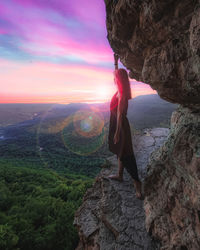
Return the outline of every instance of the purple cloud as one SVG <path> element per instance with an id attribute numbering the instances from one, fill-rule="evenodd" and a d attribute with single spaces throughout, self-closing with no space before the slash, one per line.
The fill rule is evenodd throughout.
<path id="1" fill-rule="evenodd" d="M 103 0 L 86 0 L 82 1 L 78 0 L 58 0 L 54 1 L 30 0 L 15 0 L 11 1 L 7 0 L 3 0 L 0 4 L 0 14 L 3 22 L 0 22 L 0 34 L 8 34 L 14 37 L 18 37 L 21 43 L 17 45 L 17 49 L 19 49 L 26 53 L 30 53 L 30 56 L 61 56 L 78 58 L 86 62 L 95 62 L 103 60 L 101 63 L 107 63 L 112 60 L 111 55 L 111 50 L 106 39 L 105 18 L 105 13 Z M 9 50 L 9 46 L 3 49 Z"/>

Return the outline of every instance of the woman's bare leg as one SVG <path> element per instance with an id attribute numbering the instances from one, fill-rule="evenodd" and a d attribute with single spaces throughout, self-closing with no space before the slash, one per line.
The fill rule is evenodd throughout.
<path id="1" fill-rule="evenodd" d="M 112 175 L 108 176 L 108 178 L 120 181 L 121 183 L 123 181 L 123 177 L 124 165 L 123 167 L 122 163 L 118 157 L 118 174 L 116 175 Z"/>
<path id="2" fill-rule="evenodd" d="M 142 196 L 142 183 L 141 182 L 134 179 L 133 180 L 133 184 L 136 190 L 136 194 L 137 198 L 141 198 Z"/>

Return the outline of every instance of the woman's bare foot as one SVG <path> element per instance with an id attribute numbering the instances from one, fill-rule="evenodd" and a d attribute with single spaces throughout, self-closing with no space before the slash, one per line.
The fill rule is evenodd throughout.
<path id="1" fill-rule="evenodd" d="M 123 177 L 122 177 L 118 175 L 109 175 L 108 178 L 120 181 L 121 183 L 123 181 Z"/>
<path id="2" fill-rule="evenodd" d="M 142 183 L 140 181 L 134 180 L 133 179 L 133 183 L 136 190 L 136 197 L 140 199 L 143 199 L 142 190 Z"/>

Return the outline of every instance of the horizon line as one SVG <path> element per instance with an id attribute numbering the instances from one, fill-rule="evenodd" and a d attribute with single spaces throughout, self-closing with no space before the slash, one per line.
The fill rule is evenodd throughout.
<path id="1" fill-rule="evenodd" d="M 110 101 L 106 101 L 102 102 L 71 102 L 67 103 L 57 102 L 0 102 L 0 104 L 50 104 L 54 105 L 57 104 L 62 105 L 77 104 L 100 104 L 107 103 Z M 159 95 L 155 93 L 156 94 L 137 95 L 129 100 L 134 99 L 140 96 L 158 95 L 159 97 Z"/>

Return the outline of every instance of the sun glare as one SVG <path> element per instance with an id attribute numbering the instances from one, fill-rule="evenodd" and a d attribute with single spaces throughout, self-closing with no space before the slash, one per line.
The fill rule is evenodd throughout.
<path id="1" fill-rule="evenodd" d="M 96 93 L 98 98 L 100 99 L 107 100 L 111 97 L 112 93 L 112 91 L 109 87 L 105 86 L 104 86 L 97 88 L 97 93 Z"/>

